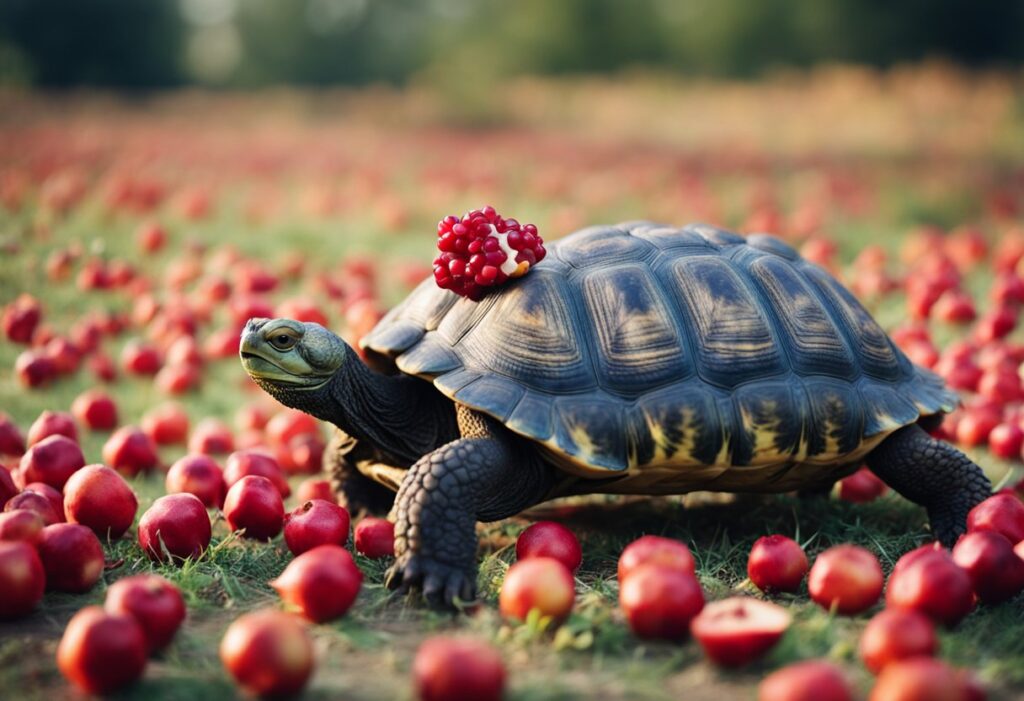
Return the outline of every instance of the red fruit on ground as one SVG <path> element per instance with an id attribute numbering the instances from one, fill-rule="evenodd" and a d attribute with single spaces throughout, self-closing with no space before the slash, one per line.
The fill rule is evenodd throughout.
<path id="1" fill-rule="evenodd" d="M 375 559 L 394 556 L 394 524 L 387 519 L 374 517 L 364 517 L 355 527 L 353 538 L 356 551 L 369 558 Z"/>
<path id="2" fill-rule="evenodd" d="M 273 445 L 287 446 L 297 437 L 303 435 L 320 435 L 320 426 L 318 421 L 310 415 L 300 411 L 288 409 L 275 414 L 267 423 L 265 429 L 267 440 Z"/>
<path id="3" fill-rule="evenodd" d="M 1004 337 L 1011 333 L 1017 324 L 1017 310 L 1010 306 L 997 306 L 985 313 L 977 322 L 974 329 L 974 337 L 979 343 L 984 344 Z"/>
<path id="4" fill-rule="evenodd" d="M 185 455 L 170 466 L 165 479 L 165 489 L 168 494 L 189 493 L 199 498 L 207 508 L 221 508 L 227 489 L 221 468 L 210 456 L 200 455 Z"/>
<path id="5" fill-rule="evenodd" d="M 298 436 L 291 441 L 287 447 L 288 455 L 287 468 L 290 473 L 307 474 L 319 473 L 322 468 L 323 454 L 326 446 L 322 438 L 318 435 L 306 434 Z"/>
<path id="6" fill-rule="evenodd" d="M 92 389 L 85 392 L 76 397 L 71 406 L 71 412 L 77 421 L 89 429 L 95 431 L 105 431 L 114 429 L 117 425 L 118 417 L 117 407 L 113 399 L 104 390 Z"/>
<path id="7" fill-rule="evenodd" d="M 974 608 L 974 598 L 970 579 L 967 572 L 956 564 L 948 552 L 943 549 L 926 546 L 905 554 L 896 564 L 890 576 L 886 593 L 886 607 L 891 608 L 901 608 L 915 610 L 949 627 L 954 626 Z"/>
<path id="8" fill-rule="evenodd" d="M 90 590 L 101 577 L 104 567 L 104 554 L 99 540 L 89 528 L 78 524 L 61 523 L 44 527 L 37 547 L 46 575 L 46 586 L 48 590 L 76 593 L 83 593 Z"/>
<path id="9" fill-rule="evenodd" d="M 501 285 L 509 279 L 522 276 L 534 265 L 545 257 L 546 250 L 534 224 L 521 225 L 514 219 L 504 219 L 490 206 L 469 212 L 461 218 L 449 216 L 439 222 L 437 246 L 440 252 L 433 262 L 435 280 L 438 286 L 475 300 L 482 296 L 486 288 Z"/>
<path id="10" fill-rule="evenodd" d="M 334 544 L 344 546 L 348 540 L 350 520 L 348 511 L 334 502 L 319 499 L 307 501 L 286 516 L 284 522 L 284 536 L 287 546 L 293 555 L 299 555 L 320 545 Z"/>
<path id="11" fill-rule="evenodd" d="M 1021 458 L 1021 450 L 1024 445 L 1024 432 L 1017 423 L 1001 423 L 994 427 L 989 435 L 988 444 L 992 453 L 1001 458 L 1011 460 Z"/>
<path id="12" fill-rule="evenodd" d="M 797 542 L 785 536 L 776 534 L 762 537 L 755 542 L 748 557 L 747 572 L 750 579 L 762 591 L 796 592 L 810 568 L 805 552 Z"/>
<path id="13" fill-rule="evenodd" d="M 956 434 L 956 442 L 969 447 L 983 445 L 988 441 L 992 431 L 1001 423 L 1001 415 L 987 411 L 981 411 L 965 410 L 957 425 Z"/>
<path id="14" fill-rule="evenodd" d="M 178 395 L 183 394 L 199 386 L 201 379 L 200 370 L 195 366 L 190 364 L 180 365 L 172 365 L 168 364 L 159 370 L 154 379 L 154 383 L 161 393 L 172 395 Z"/>
<path id="15" fill-rule="evenodd" d="M 211 536 L 210 518 L 202 501 L 192 494 L 173 494 L 158 498 L 140 519 L 138 530 L 139 545 L 153 561 L 179 561 L 190 557 L 197 558 L 208 548 Z"/>
<path id="16" fill-rule="evenodd" d="M 113 382 L 117 377 L 117 369 L 112 359 L 102 351 L 98 351 L 87 358 L 86 363 L 87 367 L 93 374 L 96 379 L 102 382 Z"/>
<path id="17" fill-rule="evenodd" d="M 240 345 L 240 336 L 238 330 L 233 328 L 217 330 L 210 334 L 203 345 L 203 351 L 205 356 L 211 360 L 237 357 Z"/>
<path id="18" fill-rule="evenodd" d="M 160 459 L 155 445 L 147 435 L 135 426 L 122 426 L 113 433 L 105 443 L 102 449 L 103 462 L 125 475 L 131 477 L 159 466 Z"/>
<path id="19" fill-rule="evenodd" d="M 932 308 L 932 316 L 947 323 L 964 324 L 973 321 L 977 315 L 975 307 L 970 295 L 961 290 L 951 289 L 944 292 L 937 300 Z"/>
<path id="20" fill-rule="evenodd" d="M 4 506 L 4 512 L 15 512 L 21 510 L 26 510 L 37 514 L 47 526 L 65 521 L 62 514 L 57 511 L 50 499 L 34 491 L 29 490 L 21 492 L 10 498 Z"/>
<path id="21" fill-rule="evenodd" d="M 143 341 L 135 339 L 126 343 L 120 356 L 123 369 L 130 374 L 139 375 L 155 375 L 163 364 L 163 357 L 159 350 L 154 346 Z"/>
<path id="22" fill-rule="evenodd" d="M 329 480 L 317 478 L 307 478 L 300 483 L 295 492 L 296 498 L 300 503 L 315 499 L 320 499 L 334 503 L 336 503 L 336 496 L 331 485 Z"/>
<path id="23" fill-rule="evenodd" d="M 35 547 L 28 542 L 0 540 L 0 591 L 4 592 L 0 599 L 0 620 L 8 620 L 28 615 L 36 606 L 43 597 L 46 583 L 43 565 Z"/>
<path id="24" fill-rule="evenodd" d="M 62 337 L 55 337 L 46 342 L 43 351 L 53 362 L 58 374 L 69 374 L 74 373 L 78 369 L 81 359 L 81 353 L 77 347 L 67 339 Z"/>
<path id="25" fill-rule="evenodd" d="M 789 665 L 772 673 L 763 679 L 758 688 L 758 701 L 853 701 L 854 695 L 850 683 L 840 668 L 833 664 L 822 660 L 808 660 Z"/>
<path id="26" fill-rule="evenodd" d="M 507 572 L 499 594 L 499 607 L 501 615 L 507 619 L 525 621 L 532 610 L 537 610 L 542 617 L 548 617 L 560 622 L 569 616 L 575 600 L 574 580 L 571 572 L 557 559 L 542 557 L 534 557 L 514 563 Z"/>
<path id="27" fill-rule="evenodd" d="M 502 701 L 506 672 L 500 655 L 496 649 L 487 643 L 469 638 L 442 636 L 432 636 L 420 645 L 413 662 L 414 686 L 418 701 Z"/>
<path id="28" fill-rule="evenodd" d="M 0 510 L 6 505 L 7 501 L 19 493 L 19 489 L 15 483 L 12 474 L 7 468 L 0 465 Z"/>
<path id="29" fill-rule="evenodd" d="M 957 672 L 941 661 L 925 657 L 916 657 L 889 664 L 883 669 L 869 697 L 869 701 L 966 701 L 964 680 Z"/>
<path id="30" fill-rule="evenodd" d="M 57 368 L 52 359 L 41 353 L 31 350 L 26 350 L 17 356 L 15 363 L 15 371 L 21 384 L 27 388 L 33 388 L 41 386 L 50 381 L 57 375 Z"/>
<path id="31" fill-rule="evenodd" d="M 261 540 L 269 540 L 281 532 L 284 516 L 284 507 L 280 492 L 271 480 L 261 476 L 250 475 L 241 478 L 230 487 L 225 498 L 223 511 L 231 531 L 244 530 L 243 537 Z"/>
<path id="32" fill-rule="evenodd" d="M 304 617 L 314 622 L 321 623 L 341 617 L 345 614 L 357 597 L 363 577 L 350 553 L 340 545 L 328 544 L 315 547 L 298 556 L 289 564 L 278 578 L 270 582 L 285 603 L 295 608 Z"/>
<path id="33" fill-rule="evenodd" d="M 813 600 L 827 610 L 834 608 L 840 614 L 851 615 L 864 611 L 876 603 L 882 592 L 884 577 L 878 560 L 870 551 L 855 545 L 844 544 L 832 547 L 818 555 L 810 571 L 808 579 L 808 591 Z"/>
<path id="34" fill-rule="evenodd" d="M 62 493 L 47 484 L 39 482 L 34 482 L 25 485 L 24 492 L 33 492 L 42 496 L 49 501 L 60 522 L 65 522 L 67 519 L 64 507 L 64 501 Z"/>
<path id="35" fill-rule="evenodd" d="M 582 561 L 582 551 L 578 540 L 571 530 L 559 523 L 551 521 L 543 521 L 531 525 L 520 534 L 516 542 L 516 554 L 518 561 L 531 557 L 550 557 L 562 562 L 572 573 L 577 571 Z"/>
<path id="36" fill-rule="evenodd" d="M 153 253 L 158 251 L 163 248 L 166 243 L 167 235 L 165 230 L 157 222 L 145 222 L 140 225 L 136 231 L 135 236 L 138 247 L 144 253 Z"/>
<path id="37" fill-rule="evenodd" d="M 273 610 L 263 610 L 241 616 L 230 625 L 220 645 L 220 659 L 241 687 L 251 694 L 262 696 L 284 696 L 298 694 L 306 684 L 313 671 L 314 663 L 313 644 L 303 624 L 292 615 Z"/>
<path id="38" fill-rule="evenodd" d="M 1024 390 L 1021 385 L 1021 380 L 1015 368 L 999 367 L 984 371 L 978 383 L 977 392 L 983 397 L 990 399 L 999 404 L 1005 404 L 1019 401 L 1024 398 Z"/>
<path id="39" fill-rule="evenodd" d="M 46 410 L 41 413 L 30 427 L 27 433 L 27 445 L 32 446 L 51 436 L 58 435 L 64 436 L 77 443 L 78 439 L 78 431 L 72 414 L 67 412 L 57 412 Z"/>
<path id="40" fill-rule="evenodd" d="M 4 334 L 8 340 L 15 343 L 29 344 L 42 316 L 41 304 L 31 295 L 23 292 L 15 300 L 4 307 L 2 317 L 2 323 Z"/>
<path id="41" fill-rule="evenodd" d="M 887 485 L 868 468 L 862 467 L 850 476 L 840 480 L 838 495 L 840 499 L 853 503 L 868 503 L 885 494 L 888 489 Z"/>
<path id="42" fill-rule="evenodd" d="M 960 538 L 952 552 L 953 561 L 968 572 L 974 592 L 981 601 L 988 604 L 995 604 L 1011 599 L 1024 589 L 1024 560 L 1017 556 L 1012 543 L 1000 533 L 992 531 L 973 531 Z"/>
<path id="43" fill-rule="evenodd" d="M 109 614 L 98 606 L 88 606 L 77 612 L 68 623 L 57 649 L 57 665 L 62 675 L 87 694 L 105 695 L 131 684 L 143 675 L 147 659 L 146 641 L 142 628 L 136 620 L 130 616 Z"/>
<path id="44" fill-rule="evenodd" d="M 49 485 L 59 491 L 73 474 L 85 465 L 84 455 L 77 442 L 63 435 L 50 435 L 31 447 L 22 457 L 15 479 L 24 485 L 34 482 L 41 482 Z"/>
<path id="45" fill-rule="evenodd" d="M 26 448 L 26 441 L 19 428 L 7 414 L 0 412 L 0 456 L 6 455 L 19 456 L 25 452 Z"/>
<path id="46" fill-rule="evenodd" d="M 180 590 L 165 578 L 154 574 L 139 574 L 119 580 L 109 587 L 103 608 L 110 614 L 130 616 L 138 622 L 144 634 L 149 655 L 162 649 L 170 643 L 186 617 L 186 606 Z"/>
<path id="47" fill-rule="evenodd" d="M 634 634 L 641 638 L 680 640 L 688 636 L 690 622 L 704 607 L 703 592 L 695 575 L 678 569 L 670 569 L 656 563 L 649 563 L 634 568 L 627 579 L 620 583 L 619 603 Z"/>
<path id="48" fill-rule="evenodd" d="M 331 327 L 329 319 L 315 301 L 307 298 L 294 298 L 282 301 L 275 310 L 278 317 L 294 319 L 298 321 L 316 323 L 327 328 Z"/>
<path id="49" fill-rule="evenodd" d="M 234 438 L 229 427 L 223 422 L 216 418 L 208 417 L 203 419 L 197 424 L 188 441 L 188 452 L 192 453 L 213 454 L 224 454 L 231 453 L 234 449 Z"/>
<path id="50" fill-rule="evenodd" d="M 627 545 L 620 556 L 617 568 L 618 578 L 621 585 L 632 571 L 643 564 L 656 564 L 691 574 L 695 574 L 695 562 L 691 553 L 687 546 L 679 541 L 659 536 L 648 535 L 640 538 Z"/>
<path id="51" fill-rule="evenodd" d="M 691 632 L 710 660 L 719 665 L 732 667 L 745 665 L 761 657 L 778 642 L 790 625 L 791 615 L 783 608 L 775 604 L 748 597 L 734 597 L 707 604 L 691 623 Z"/>
<path id="52" fill-rule="evenodd" d="M 939 643 L 932 620 L 913 609 L 885 609 L 873 617 L 862 633 L 859 644 L 859 654 L 868 670 L 877 675 L 888 664 L 904 659 L 920 656 L 934 656 L 939 648 Z"/>
<path id="53" fill-rule="evenodd" d="M 268 453 L 258 449 L 236 451 L 230 454 L 225 464 L 224 478 L 229 488 L 246 476 L 254 475 L 267 478 L 275 485 L 281 494 L 282 498 L 286 498 L 292 493 L 286 478 L 276 459 Z"/>
<path id="54" fill-rule="evenodd" d="M 1012 495 L 996 494 L 975 506 L 968 514 L 967 523 L 968 531 L 994 531 L 1002 534 L 1012 543 L 1017 543 L 1024 540 L 1024 502 Z"/>
<path id="55" fill-rule="evenodd" d="M 267 405 L 261 402 L 252 402 L 240 408 L 235 414 L 235 426 L 240 431 L 244 431 L 253 430 L 262 432 L 273 415 L 273 409 Z"/>
<path id="56" fill-rule="evenodd" d="M 189 418 L 185 408 L 176 402 L 166 402 L 151 409 L 143 415 L 139 425 L 141 429 L 156 445 L 184 444 L 188 438 Z"/>
<path id="57" fill-rule="evenodd" d="M 76 472 L 64 486 L 64 508 L 68 521 L 86 526 L 103 538 L 117 539 L 122 536 L 133 523 L 138 505 L 136 495 L 122 477 L 112 469 L 103 465 L 89 465 Z"/>
<path id="58" fill-rule="evenodd" d="M 0 541 L 23 541 L 35 546 L 41 537 L 41 531 L 46 525 L 38 514 L 28 510 L 20 509 L 14 511 L 0 513 Z"/>

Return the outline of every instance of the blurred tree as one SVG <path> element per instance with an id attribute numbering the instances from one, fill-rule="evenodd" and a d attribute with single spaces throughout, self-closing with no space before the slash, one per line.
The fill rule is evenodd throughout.
<path id="1" fill-rule="evenodd" d="M 181 28 L 177 2 L 173 0 L 0 0 L 0 44 L 10 46 L 28 66 L 28 72 L 36 83 L 47 86 L 68 86 L 82 84 L 107 85 L 121 87 L 144 87 L 173 85 L 180 82 Z"/>
<path id="2" fill-rule="evenodd" d="M 512 75 L 608 72 L 639 65 L 692 74 L 751 77 L 779 66 L 805 66 L 826 60 L 884 65 L 940 56 L 972 66 L 1020 65 L 1024 60 L 1024 2 L 1020 0 L 707 0 L 321 0 L 0 0 L 0 72 L 30 74 L 39 85 L 163 86 L 189 80 L 219 85 L 399 83 L 418 75 L 443 86 L 458 86 L 463 93 L 488 81 Z"/>

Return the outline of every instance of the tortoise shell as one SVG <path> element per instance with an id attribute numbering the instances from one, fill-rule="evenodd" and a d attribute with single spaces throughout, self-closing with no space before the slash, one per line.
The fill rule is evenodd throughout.
<path id="1" fill-rule="evenodd" d="M 938 376 L 911 363 L 852 294 L 823 269 L 801 258 L 792 247 L 768 235 L 741 236 L 703 224 L 674 228 L 643 222 L 586 228 L 548 246 L 549 255 L 527 275 L 475 302 L 439 288 L 428 278 L 361 340 L 370 359 L 429 380 L 451 400 L 493 416 L 514 432 L 539 443 L 555 463 L 580 477 L 629 479 L 631 491 L 649 493 L 701 489 L 787 490 L 826 479 L 829 465 L 849 470 L 886 435 L 927 415 L 951 411 L 959 401 Z"/>

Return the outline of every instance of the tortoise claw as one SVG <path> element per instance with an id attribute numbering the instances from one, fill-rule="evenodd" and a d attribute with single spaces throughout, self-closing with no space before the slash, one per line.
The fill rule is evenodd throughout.
<path id="1" fill-rule="evenodd" d="M 408 557 L 400 557 L 391 568 L 386 576 L 385 583 L 388 588 L 403 594 L 413 589 L 420 589 L 429 605 L 435 608 L 455 609 L 456 601 L 471 602 L 475 595 L 475 574 L 463 568 L 451 565 L 418 555 L 413 555 Z"/>

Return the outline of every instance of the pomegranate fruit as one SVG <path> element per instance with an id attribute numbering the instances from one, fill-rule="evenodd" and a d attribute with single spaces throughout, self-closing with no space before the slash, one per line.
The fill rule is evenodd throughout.
<path id="1" fill-rule="evenodd" d="M 29 542 L 0 540 L 0 591 L 4 592 L 0 599 L 0 620 L 9 620 L 27 615 L 35 608 L 43 596 L 46 584 L 44 568 L 36 549 Z"/>
<path id="2" fill-rule="evenodd" d="M 244 530 L 244 537 L 262 540 L 267 540 L 276 536 L 281 531 L 284 518 L 284 507 L 280 492 L 271 480 L 261 476 L 249 475 L 242 478 L 229 488 L 224 501 L 224 514 L 230 528 L 234 531 Z"/>
<path id="3" fill-rule="evenodd" d="M 88 465 L 71 476 L 64 488 L 64 508 L 68 521 L 86 526 L 99 535 L 113 539 L 120 538 L 133 523 L 138 505 L 137 497 L 119 473 L 103 465 Z"/>
<path id="4" fill-rule="evenodd" d="M 681 570 L 668 568 L 656 563 L 648 563 L 635 568 L 627 579 L 620 584 L 619 603 L 634 634 L 641 638 L 680 640 L 688 635 L 690 622 L 704 607 L 703 592 L 695 575 Z"/>
<path id="5" fill-rule="evenodd" d="M 284 601 L 298 610 L 305 618 L 318 623 L 335 619 L 345 614 L 357 597 L 362 582 L 363 576 L 349 552 L 339 545 L 332 544 L 317 546 L 298 556 L 288 565 L 279 577 L 270 583 Z"/>
<path id="6" fill-rule="evenodd" d="M 139 574 L 119 580 L 109 587 L 103 608 L 109 613 L 132 616 L 142 628 L 149 654 L 164 648 L 169 644 L 185 619 L 186 613 L 185 602 L 179 589 L 163 577 L 153 574 Z"/>
<path id="7" fill-rule="evenodd" d="M 220 644 L 220 657 L 225 667 L 245 690 L 255 695 L 266 696 L 280 696 L 296 694 L 305 686 L 313 671 L 314 658 L 312 642 L 304 626 L 294 616 L 274 610 L 262 610 L 239 617 L 228 628 Z"/>
<path id="8" fill-rule="evenodd" d="M 748 557 L 747 573 L 750 579 L 762 591 L 796 592 L 809 569 L 808 560 L 803 550 L 797 542 L 785 536 L 776 534 L 762 537 L 755 542 Z"/>
<path id="9" fill-rule="evenodd" d="M 90 694 L 107 694 L 131 684 L 142 676 L 147 662 L 146 645 L 143 629 L 135 619 L 130 616 L 108 613 L 98 606 L 88 606 L 77 612 L 68 623 L 57 649 L 57 664 L 61 673 L 81 690 Z"/>
<path id="10" fill-rule="evenodd" d="M 426 640 L 420 645 L 413 662 L 413 674 L 415 690 L 419 701 L 502 701 L 506 672 L 500 655 L 497 650 L 487 643 L 469 638 L 444 636 L 434 636 Z"/>
<path id="11" fill-rule="evenodd" d="M 579 542 L 571 530 L 559 523 L 551 521 L 543 521 L 531 525 L 520 534 L 516 542 L 516 554 L 518 561 L 531 557 L 550 557 L 562 562 L 572 573 L 577 571 L 582 561 L 582 552 Z"/>
<path id="12" fill-rule="evenodd" d="M 332 502 L 317 499 L 306 502 L 286 516 L 284 522 L 284 536 L 286 544 L 293 555 L 299 555 L 317 546 L 329 544 L 343 545 L 348 541 L 350 520 L 347 510 Z"/>
<path id="13" fill-rule="evenodd" d="M 143 515 L 139 522 L 138 533 L 139 545 L 151 559 L 160 561 L 169 560 L 173 561 L 199 557 L 208 547 L 211 536 L 211 523 L 203 502 L 196 496 L 187 493 L 168 495 L 157 499 Z"/>
<path id="14" fill-rule="evenodd" d="M 707 604 L 691 622 L 691 632 L 709 659 L 719 665 L 732 667 L 745 665 L 762 656 L 778 642 L 790 625 L 791 617 L 785 609 L 775 604 L 748 597 L 734 597 Z"/>
<path id="15" fill-rule="evenodd" d="M 50 590 L 72 593 L 83 593 L 90 590 L 96 584 L 104 570 L 104 554 L 100 542 L 94 533 L 88 528 L 78 524 L 60 523 L 48 526 L 42 530 L 37 548 L 46 574 L 46 588 Z"/>

